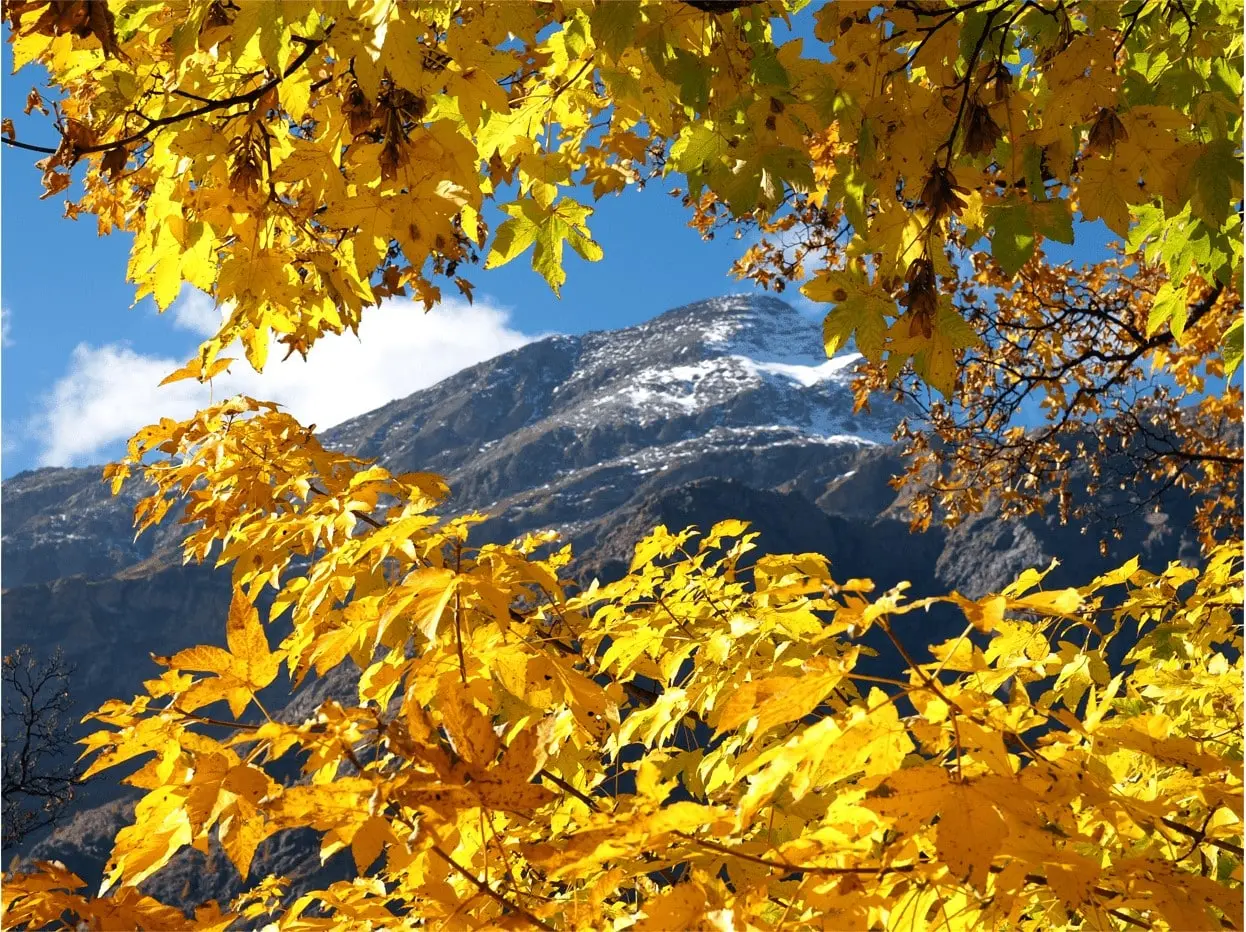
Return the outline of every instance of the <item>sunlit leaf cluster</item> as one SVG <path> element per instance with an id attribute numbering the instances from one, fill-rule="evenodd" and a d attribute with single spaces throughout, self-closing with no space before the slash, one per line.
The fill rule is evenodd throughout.
<path id="1" fill-rule="evenodd" d="M 370 0 L 337 3 L 114 0 L 108 4 L 23 0 L 7 5 L 15 66 L 40 62 L 63 98 L 51 105 L 59 141 L 7 140 L 50 153 L 41 163 L 48 195 L 66 193 L 68 214 L 94 213 L 101 229 L 135 233 L 128 276 L 165 309 L 186 281 L 230 310 L 219 333 L 203 345 L 204 365 L 237 339 L 254 367 L 264 366 L 271 336 L 303 353 L 324 333 L 356 328 L 364 309 L 389 294 L 412 293 L 431 306 L 446 279 L 472 294 L 459 270 L 478 259 L 493 267 L 525 254 L 556 291 L 562 282 L 565 245 L 589 261 L 601 258 L 585 200 L 619 192 L 657 172 L 684 179 L 690 206 L 766 224 L 800 203 L 845 223 L 844 257 L 823 269 L 806 293 L 830 305 L 828 344 L 854 336 L 867 356 L 896 370 L 909 361 L 924 380 L 949 396 L 958 353 L 981 338 L 950 303 L 948 240 L 986 241 L 999 269 L 1011 277 L 1046 239 L 1071 244 L 1077 216 L 1137 239 L 1172 278 L 1147 327 L 1180 329 L 1193 280 L 1241 292 L 1241 28 L 1236 0 L 1149 0 L 1052 2 L 898 0 L 873 6 L 828 1 L 799 12 L 814 21 L 813 38 L 783 38 L 800 2 L 398 3 Z M 1240 351 L 1240 327 L 1215 335 L 1231 368 Z M 71 185 L 71 170 L 86 164 L 82 190 Z M 49 109 L 36 91 L 26 109 Z"/>
<path id="2" fill-rule="evenodd" d="M 222 641 L 161 657 L 142 695 L 105 704 L 85 745 L 92 775 L 118 767 L 144 795 L 116 841 L 98 892 L 55 862 L 5 877 L 5 927 L 277 928 L 1235 928 L 1242 911 L 1242 555 L 1224 532 L 1240 527 L 1241 311 L 1241 24 L 1234 0 L 899 0 L 887 3 L 659 2 L 438 3 L 16 0 L 5 5 L 15 65 L 43 64 L 52 86 L 25 103 L 48 117 L 46 139 L 21 138 L 6 119 L 4 143 L 41 152 L 45 195 L 66 197 L 66 214 L 133 234 L 128 277 L 163 310 L 190 283 L 226 310 L 220 330 L 166 381 L 219 375 L 235 342 L 258 370 L 275 339 L 304 356 L 322 335 L 356 329 L 367 308 L 398 294 L 435 305 L 449 281 L 470 298 L 469 265 L 496 267 L 524 256 L 557 292 L 568 253 L 600 260 L 589 202 L 661 175 L 678 182 L 694 227 L 761 230 L 736 271 L 826 305 L 824 348 L 862 352 L 858 403 L 887 388 L 927 404 L 925 424 L 903 425 L 915 522 L 958 520 L 996 501 L 1005 514 L 1037 510 L 1078 483 L 1096 493 L 1122 475 L 1200 493 L 1200 567 L 1126 565 L 1078 588 L 1052 588 L 1032 569 L 999 593 L 919 598 L 842 577 L 818 554 L 759 554 L 757 536 L 739 521 L 646 535 L 624 577 L 579 588 L 554 534 L 480 545 L 470 535 L 481 515 L 449 516 L 440 477 L 404 474 L 331 450 L 275 405 L 241 397 L 142 430 L 107 474 L 115 489 L 140 476 L 154 488 L 134 513 L 139 531 L 181 514 L 186 559 L 228 567 L 235 590 Z M 218 848 L 247 880 L 243 895 L 184 914 L 143 889 L 180 851 Z M 279 832 L 311 830 L 324 857 L 349 857 L 355 876 L 316 891 L 256 870 L 257 854 Z M 351 671 L 355 696 L 282 717 L 265 708 L 272 691 Z M 1104 260 L 1076 270 L 1046 257 L 1081 236 L 1077 220 L 1100 221 L 1123 245 Z M 934 616 L 964 618 L 960 637 L 930 644 Z M 786 38 L 796 13 L 812 19 L 813 38 Z M 1027 432 L 1019 422 L 1033 402 L 1046 425 Z"/>
<path id="3" fill-rule="evenodd" d="M 236 590 L 223 647 L 199 646 L 157 660 L 164 667 L 132 701 L 111 701 L 92 716 L 102 727 L 86 741 L 93 773 L 127 763 L 142 765 L 126 781 L 144 791 L 132 824 L 118 834 L 99 895 L 55 864 L 4 882 L 5 926 L 191 926 L 421 928 L 442 923 L 537 928 L 1048 928 L 1075 925 L 1191 929 L 1234 921 L 1241 908 L 1242 700 L 1240 547 L 1214 550 L 1202 571 L 1174 564 L 1156 575 L 1134 561 L 1079 588 L 1044 588 L 1044 572 L 1028 571 L 998 594 L 907 600 L 902 587 L 879 595 L 868 580 L 839 580 L 818 554 L 757 555 L 757 535 L 731 519 L 703 531 L 658 528 L 638 543 L 627 575 L 580 591 L 564 576 L 571 553 L 546 537 L 476 547 L 468 535 L 475 516 L 441 518 L 432 509 L 445 487 L 427 474 L 400 475 L 326 449 L 288 416 L 238 397 L 180 423 L 167 420 L 136 436 L 113 481 L 139 470 L 156 490 L 137 507 L 141 526 L 183 503 L 187 557 L 230 565 Z M 358 877 L 291 897 L 282 878 L 256 876 L 234 904 L 203 904 L 192 921 L 142 894 L 140 885 L 182 849 L 218 843 L 244 877 L 269 836 L 301 827 L 317 834 L 322 857 L 349 850 Z M 284 669 L 296 683 L 346 664 L 357 668 L 357 701 L 325 701 L 303 721 L 271 716 L 257 696 Z M 963 615 L 962 635 L 924 648 L 923 620 L 939 611 Z M 882 675 L 869 659 L 890 652 L 901 677 Z"/>

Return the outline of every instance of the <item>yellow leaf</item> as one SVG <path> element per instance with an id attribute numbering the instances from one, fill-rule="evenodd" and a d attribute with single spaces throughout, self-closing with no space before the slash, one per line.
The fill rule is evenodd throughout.
<path id="1" fill-rule="evenodd" d="M 957 725 L 960 737 L 966 748 L 976 750 L 977 754 L 995 773 L 1008 777 L 1014 776 L 1014 769 L 1007 752 L 1003 737 L 999 732 L 986 729 L 970 719 L 961 717 Z"/>
<path id="2" fill-rule="evenodd" d="M 664 890 L 644 903 L 645 919 L 636 924 L 634 928 L 648 932 L 666 932 L 677 929 L 689 929 L 702 927 L 700 920 L 706 909 L 706 893 L 697 882 L 683 882 Z"/>
<path id="3" fill-rule="evenodd" d="M 967 619 L 975 628 L 984 633 L 990 633 L 1004 618 L 1005 611 L 1008 606 L 1007 598 L 997 595 L 989 596 L 979 600 L 973 600 L 965 598 L 954 592 L 950 598 L 962 609 Z"/>
<path id="4" fill-rule="evenodd" d="M 871 284 L 862 273 L 850 269 L 845 271 L 827 270 L 801 287 L 801 291 L 809 300 L 834 304 L 823 320 L 823 339 L 825 351 L 828 357 L 834 356 L 850 340 L 855 340 L 856 348 L 869 360 L 879 363 L 886 335 L 888 318 L 899 312 L 895 300 L 877 284 Z"/>
<path id="5" fill-rule="evenodd" d="M 772 728 L 799 720 L 814 711 L 843 678 L 841 671 L 792 677 L 771 677 L 758 681 L 748 681 L 730 695 L 717 726 L 719 733 L 732 730 L 755 716 L 756 723 L 752 733 L 759 736 Z"/>
<path id="6" fill-rule="evenodd" d="M 164 378 L 159 384 L 163 386 L 177 381 L 193 378 L 203 382 L 211 379 L 227 369 L 234 359 L 230 357 L 220 357 L 216 359 L 207 367 L 206 371 L 202 369 L 202 357 L 196 357 L 185 365 Z"/>
<path id="7" fill-rule="evenodd" d="M 1081 595 L 1076 589 L 1066 588 L 1066 589 L 1045 591 L 1034 593 L 1007 601 L 1008 607 L 1015 611 L 1026 611 L 1050 615 L 1070 616 L 1081 607 L 1083 600 Z"/>
<path id="8" fill-rule="evenodd" d="M 376 815 L 367 818 L 355 833 L 351 842 L 351 850 L 358 875 L 363 876 L 382 851 L 386 842 L 390 837 L 390 830 L 388 820 Z"/>
<path id="9" fill-rule="evenodd" d="M 1125 160 L 1097 158 L 1087 158 L 1083 164 L 1078 192 L 1078 201 L 1084 218 L 1088 220 L 1101 219 L 1108 228 L 1122 237 L 1128 235 L 1130 222 L 1130 203 L 1140 203 L 1150 198 L 1137 186 L 1137 174 Z"/>
<path id="10" fill-rule="evenodd" d="M 985 890 L 990 868 L 995 856 L 1002 851 L 1009 833 L 1005 820 L 989 799 L 971 785 L 951 784 L 941 808 L 940 820 L 936 829 L 936 851 L 956 879 L 966 882 L 980 891 Z"/>
<path id="11" fill-rule="evenodd" d="M 277 826 L 267 822 L 261 812 L 253 806 L 241 805 L 234 808 L 232 812 L 222 819 L 219 828 L 219 837 L 222 847 L 242 878 L 248 879 L 249 871 L 256 850 L 260 844 L 277 830 Z"/>
<path id="12" fill-rule="evenodd" d="M 407 586 L 415 590 L 418 595 L 413 604 L 413 609 L 416 619 L 415 626 L 431 644 L 435 642 L 442 618 L 457 590 L 456 574 L 451 569 L 423 569 L 407 581 Z"/>
<path id="13" fill-rule="evenodd" d="M 276 678 L 283 652 L 270 652 L 267 639 L 255 608 L 239 591 L 235 591 L 226 630 L 228 651 L 210 646 L 200 646 L 181 651 L 169 661 L 174 669 L 201 670 L 217 674 L 217 678 L 197 683 L 183 699 L 183 708 L 193 709 L 222 698 L 227 700 L 235 717 L 240 716 L 255 694 L 266 687 Z"/>
<path id="14" fill-rule="evenodd" d="M 896 831 L 906 834 L 916 833 L 930 822 L 944 804 L 951 783 L 947 771 L 940 766 L 928 765 L 903 769 L 889 776 L 864 800 L 863 805 L 887 819 Z"/>
<path id="15" fill-rule="evenodd" d="M 490 764 L 498 752 L 499 743 L 490 720 L 478 711 L 457 678 L 442 677 L 437 690 L 438 706 L 442 722 L 458 755 L 469 763 L 481 766 Z"/>

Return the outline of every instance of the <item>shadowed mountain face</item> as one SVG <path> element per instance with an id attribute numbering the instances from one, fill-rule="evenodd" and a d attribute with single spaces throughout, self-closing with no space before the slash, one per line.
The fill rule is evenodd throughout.
<path id="1" fill-rule="evenodd" d="M 849 384 L 856 356 L 824 359 L 818 326 L 776 298 L 749 296 L 714 299 L 671 310 L 638 327 L 533 342 L 323 433 L 326 446 L 378 460 L 395 471 L 437 471 L 452 484 L 452 511 L 480 510 L 490 517 L 479 529 L 480 540 L 506 540 L 529 531 L 556 527 L 573 543 L 578 578 L 613 577 L 625 571 L 634 543 L 654 525 L 706 527 L 725 516 L 744 518 L 760 530 L 762 551 L 824 552 L 838 578 L 869 576 L 884 587 L 910 579 L 914 596 L 957 589 L 973 596 L 1000 588 L 1028 566 L 1045 566 L 1059 553 L 1058 578 L 1078 582 L 1137 553 L 1153 568 L 1195 553 L 1188 501 L 1172 496 L 1161 514 L 1138 516 L 1106 557 L 1099 555 L 1099 530 L 1059 526 L 1052 518 L 1004 522 L 988 512 L 953 528 L 913 536 L 888 480 L 899 468 L 888 438 L 905 410 L 881 398 L 864 414 L 854 414 Z M 142 485 L 133 483 L 112 499 L 97 467 L 28 471 L 3 483 L 3 639 L 7 648 L 27 642 L 43 655 L 60 645 L 78 669 L 74 692 L 81 713 L 109 698 L 133 696 L 159 669 L 149 658 L 200 643 L 222 643 L 229 598 L 228 572 L 180 564 L 180 528 L 173 519 L 134 542 L 130 517 Z M 108 773 L 85 793 L 75 821 L 38 842 L 30 854 L 62 860 L 90 882 L 98 879 L 110 839 L 131 806 Z M 174 903 L 232 894 L 241 884 L 221 856 L 188 852 L 148 885 L 154 894 Z M 348 868 L 332 860 L 321 869 L 314 843 L 283 835 L 265 845 L 255 869 L 292 874 L 311 884 Z M 286 715 L 308 711 L 329 694 L 352 699 L 349 664 L 295 698 Z M 937 642 L 960 631 L 957 619 L 931 614 L 909 640 L 914 644 Z"/>

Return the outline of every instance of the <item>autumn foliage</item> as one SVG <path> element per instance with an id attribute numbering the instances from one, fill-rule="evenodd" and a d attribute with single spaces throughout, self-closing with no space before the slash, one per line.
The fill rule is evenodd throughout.
<path id="1" fill-rule="evenodd" d="M 920 393 L 931 407 L 925 425 L 905 425 L 916 523 L 957 519 L 994 501 L 1022 513 L 1066 496 L 1079 461 L 1099 477 L 1115 455 L 1144 449 L 1146 477 L 1203 495 L 1201 565 L 1142 568 L 1136 560 L 1076 588 L 1049 588 L 1037 567 L 997 594 L 916 599 L 839 577 L 819 554 L 763 555 L 742 522 L 648 534 L 622 580 L 577 588 L 554 535 L 480 546 L 470 536 L 481 515 L 446 515 L 444 482 L 334 453 L 273 404 L 241 397 L 142 430 L 107 474 L 115 487 L 140 474 L 156 489 L 135 511 L 139 532 L 183 508 L 186 558 L 230 567 L 235 591 L 224 642 L 163 657 L 141 695 L 95 711 L 89 773 L 139 764 L 127 781 L 145 792 L 132 824 L 119 833 L 99 892 L 55 863 L 4 880 L 6 927 L 537 928 L 1239 928 L 1242 908 L 1242 563 L 1240 543 L 1241 298 L 1241 21 L 1233 1 L 823 3 L 810 40 L 780 41 L 780 2 L 340 4 L 26 0 L 6 5 L 16 64 L 42 62 L 63 96 L 27 106 L 51 111 L 60 141 L 44 148 L 45 195 L 72 194 L 66 212 L 135 234 L 129 276 L 164 309 L 189 282 L 228 310 L 221 328 L 173 378 L 211 378 L 229 365 L 232 343 L 259 369 L 274 339 L 304 355 L 388 295 L 415 294 L 431 306 L 472 262 L 494 267 L 524 254 L 557 291 L 565 249 L 599 260 L 586 203 L 654 175 L 681 176 L 694 224 L 759 226 L 764 237 L 737 270 L 775 288 L 813 273 L 804 293 L 827 306 L 827 352 L 851 342 L 866 358 L 858 389 Z M 251 886 L 231 904 L 204 903 L 191 918 L 140 889 L 179 850 L 219 844 Z M 358 876 L 314 892 L 250 871 L 257 848 L 278 831 L 314 830 L 324 857 L 349 849 Z M 324 703 L 305 721 L 272 718 L 257 696 L 285 674 L 297 685 L 348 664 L 358 669 L 357 701 Z M 1048 262 L 1045 249 L 1075 240 L 1074 220 L 1100 220 L 1119 240 L 1118 255 L 1082 269 Z M 932 611 L 963 615 L 963 635 L 931 645 L 922 622 Z M 1048 415 L 1046 428 L 1022 431 L 1015 416 L 1032 396 Z M 1146 365 L 1161 371 L 1155 405 L 1136 401 Z M 896 677 L 868 665 L 873 643 L 892 655 Z"/>
<path id="2" fill-rule="evenodd" d="M 99 900 L 61 870 L 6 882 L 7 922 L 39 928 L 68 911 L 95 923 L 166 927 L 174 913 L 135 889 L 181 848 L 218 840 L 243 875 L 264 838 L 300 826 L 320 832 L 322 856 L 349 847 L 360 879 L 282 902 L 279 878 L 262 878 L 224 914 L 212 904 L 197 916 L 200 927 L 274 920 L 278 929 L 333 924 L 454 923 L 589 927 L 636 922 L 643 928 L 922 925 L 1033 927 L 1144 921 L 1186 930 L 1233 919 L 1239 907 L 1241 560 L 1229 549 L 1214 552 L 1202 572 L 1174 565 L 1158 576 L 1131 564 L 1076 589 L 1044 589 L 1040 570 L 983 599 L 905 599 L 902 587 L 879 595 L 866 580 L 836 580 L 820 555 L 764 555 L 740 569 L 757 536 L 731 520 L 700 533 L 659 528 L 638 544 L 629 573 L 616 583 L 575 592 L 562 575 L 571 554 L 533 537 L 508 546 L 470 544 L 473 515 L 443 520 L 430 512 L 445 488 L 428 474 L 400 475 L 325 449 L 288 417 L 261 403 L 240 398 L 137 436 L 114 482 L 154 452 L 143 471 L 159 490 L 139 506 L 140 527 L 155 523 L 174 499 L 187 498 L 186 556 L 231 563 L 236 592 L 223 647 L 195 647 L 165 659 L 143 695 L 99 709 L 92 773 L 141 757 L 147 763 L 128 781 L 146 791 L 133 827 L 120 832 Z M 352 661 L 360 668 L 358 704 L 325 703 L 307 722 L 248 716 L 254 697 L 286 667 L 296 682 Z M 858 673 L 859 637 L 880 629 L 909 670 L 901 680 Z M 926 610 L 946 601 L 965 614 L 965 633 L 912 656 Z M 295 630 L 274 649 L 252 603 L 267 584 L 279 588 L 269 619 L 290 614 Z M 285 785 L 268 772 L 285 757 L 300 762 L 303 778 Z M 1131 645 L 1115 676 L 1106 659 L 1117 640 Z"/>

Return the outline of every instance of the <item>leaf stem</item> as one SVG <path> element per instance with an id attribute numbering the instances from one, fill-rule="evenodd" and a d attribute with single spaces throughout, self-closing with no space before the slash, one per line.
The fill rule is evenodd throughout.
<path id="1" fill-rule="evenodd" d="M 462 876 L 475 886 L 478 890 L 498 903 L 505 909 L 514 912 L 533 925 L 548 932 L 555 932 L 554 928 L 546 923 L 518 904 L 513 903 L 486 883 L 482 881 L 452 858 L 435 844 L 430 850 Z"/>

